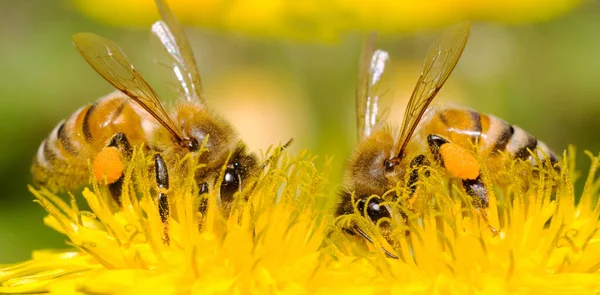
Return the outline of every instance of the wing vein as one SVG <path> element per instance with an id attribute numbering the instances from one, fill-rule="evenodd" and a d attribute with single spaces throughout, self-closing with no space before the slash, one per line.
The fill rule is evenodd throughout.
<path id="1" fill-rule="evenodd" d="M 92 68 L 113 86 L 128 96 L 143 108 L 172 134 L 177 141 L 182 142 L 183 136 L 179 128 L 163 107 L 157 94 L 135 69 L 129 60 L 116 44 L 110 40 L 91 33 L 80 33 L 73 36 L 73 41 L 76 48 Z"/>
<path id="2" fill-rule="evenodd" d="M 430 103 L 440 90 L 454 69 L 465 47 L 470 31 L 471 22 L 466 21 L 456 25 L 444 32 L 440 38 L 434 42 L 430 48 L 419 78 L 408 103 L 399 134 L 396 149 L 397 157 L 401 158 L 405 148 Z"/>

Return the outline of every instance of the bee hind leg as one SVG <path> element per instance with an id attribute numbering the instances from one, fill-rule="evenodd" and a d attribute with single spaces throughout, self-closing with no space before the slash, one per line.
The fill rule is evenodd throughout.
<path id="1" fill-rule="evenodd" d="M 488 192 L 487 189 L 482 181 L 480 175 L 475 179 L 463 179 L 462 182 L 463 186 L 465 189 L 467 194 L 472 197 L 474 207 L 479 209 L 480 208 L 487 208 L 489 204 Z"/>
<path id="2" fill-rule="evenodd" d="M 449 141 L 441 136 L 432 134 L 427 137 L 431 153 L 439 164 L 443 167 L 454 177 L 461 180 L 466 193 L 470 196 L 473 205 L 488 225 L 491 231 L 496 234 L 497 230 L 489 225 L 485 208 L 489 207 L 489 200 L 488 191 L 481 178 L 481 168 L 477 159 L 471 151 Z"/>
<path id="3" fill-rule="evenodd" d="M 120 197 L 122 193 L 122 189 L 124 177 L 124 175 L 122 175 L 114 182 L 109 184 L 108 187 L 110 193 L 113 199 L 117 204 L 120 208 L 122 205 L 120 198 Z"/>
<path id="4" fill-rule="evenodd" d="M 131 158 L 132 148 L 124 133 L 116 133 L 111 139 L 107 145 L 98 154 L 94 160 L 93 169 L 97 180 L 105 180 L 111 195 L 114 200 L 119 207 L 121 206 L 120 196 L 121 196 L 124 177 L 123 168 L 124 170 L 124 160 L 127 161 Z"/>
<path id="5" fill-rule="evenodd" d="M 487 217 L 487 209 L 489 205 L 489 198 L 488 191 L 481 179 L 481 176 L 479 176 L 473 180 L 467 179 L 463 179 L 462 182 L 466 192 L 472 199 L 472 203 L 476 210 L 483 219 L 494 236 L 498 234 L 498 230 L 491 225 Z"/>
<path id="6" fill-rule="evenodd" d="M 111 147 L 115 147 L 119 149 L 123 154 L 126 158 L 130 158 L 133 151 L 132 147 L 129 142 L 125 134 L 121 132 L 119 132 L 114 135 L 109 142 L 107 146 Z"/>
<path id="7" fill-rule="evenodd" d="M 167 166 L 164 160 L 160 154 L 156 154 L 154 157 L 155 167 L 156 182 L 158 187 L 158 194 L 157 198 L 158 202 L 158 209 L 161 220 L 163 224 L 163 241 L 167 246 L 170 242 L 169 233 L 169 218 L 170 212 L 169 208 L 168 197 L 166 191 L 169 187 L 169 182 L 168 171 Z"/>
<path id="8" fill-rule="evenodd" d="M 435 134 L 428 135 L 428 143 L 431 153 L 439 164 L 453 177 L 457 179 L 461 179 L 464 187 L 468 195 L 472 196 L 474 200 L 474 205 L 479 208 L 487 207 L 488 203 L 487 189 L 481 179 L 481 168 L 478 159 L 474 156 L 473 152 L 440 136 Z"/>
<path id="9" fill-rule="evenodd" d="M 121 152 L 125 159 L 130 160 L 133 150 L 125 134 L 120 132 L 115 134 L 108 144 L 108 147 L 114 147 L 118 148 Z M 120 195 L 121 197 L 124 177 L 124 173 L 113 183 L 109 184 L 109 190 L 113 198 L 119 206 L 121 206 Z"/>

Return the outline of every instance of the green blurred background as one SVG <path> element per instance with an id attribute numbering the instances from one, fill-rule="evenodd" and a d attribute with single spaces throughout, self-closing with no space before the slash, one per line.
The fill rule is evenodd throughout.
<path id="1" fill-rule="evenodd" d="M 91 31 L 110 38 L 120 44 L 143 74 L 167 97 L 168 92 L 161 86 L 161 68 L 153 64 L 153 52 L 148 29 L 138 23 L 130 27 L 126 21 L 119 27 L 106 25 L 96 17 L 88 17 L 70 1 L 1 1 L 0 20 L 0 138 L 0 178 L 2 182 L 0 197 L 0 264 L 29 259 L 32 249 L 65 247 L 65 238 L 42 225 L 43 209 L 32 201 L 33 197 L 27 190 L 30 162 L 40 143 L 61 119 L 65 118 L 78 108 L 110 92 L 112 88 L 91 70 L 71 45 L 70 35 L 82 31 Z M 348 28 L 331 38 L 320 38 L 295 37 L 293 33 L 255 34 L 261 27 L 239 32 L 234 28 L 190 29 L 189 34 L 203 75 L 208 101 L 235 125 L 253 150 L 259 150 L 294 137 L 293 151 L 307 148 L 322 156 L 333 156 L 337 176 L 355 141 L 354 106 L 354 88 L 362 33 L 368 29 L 368 23 L 362 23 L 359 29 Z M 477 18 L 466 50 L 456 70 L 440 95 L 439 102 L 445 100 L 472 107 L 484 113 L 492 113 L 524 128 L 560 153 L 572 142 L 580 150 L 600 151 L 600 81 L 600 4 L 590 1 L 564 13 L 528 21 L 502 20 L 486 21 L 485 15 Z M 429 22 L 422 25 L 431 29 L 422 32 L 418 25 L 396 32 L 390 28 L 381 38 L 380 46 L 391 52 L 397 84 L 394 109 L 402 109 L 401 98 L 408 96 L 416 79 L 425 51 L 439 30 L 431 28 L 447 26 L 442 22 L 433 25 Z M 579 153 L 579 168 L 586 169 L 586 158 Z M 400 120 L 392 115 L 392 123 Z"/>

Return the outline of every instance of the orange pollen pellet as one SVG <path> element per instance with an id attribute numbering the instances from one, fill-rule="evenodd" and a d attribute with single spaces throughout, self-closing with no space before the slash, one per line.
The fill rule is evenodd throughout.
<path id="1" fill-rule="evenodd" d="M 97 180 L 101 183 L 105 184 L 109 184 L 113 183 L 119 179 L 123 173 L 124 167 L 123 163 L 121 159 L 121 154 L 119 150 L 115 147 L 107 147 L 102 149 L 95 158 L 92 166 L 94 174 Z"/>
<path id="2" fill-rule="evenodd" d="M 476 179 L 480 172 L 481 167 L 479 162 L 472 152 L 456 144 L 450 143 L 446 143 L 440 147 L 439 151 L 443 159 L 445 168 L 455 177 L 463 179 Z"/>

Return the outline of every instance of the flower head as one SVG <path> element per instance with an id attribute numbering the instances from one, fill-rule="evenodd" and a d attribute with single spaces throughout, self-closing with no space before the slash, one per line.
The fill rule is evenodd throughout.
<path id="1" fill-rule="evenodd" d="M 423 181 L 417 193 L 422 197 L 412 203 L 406 222 L 396 224 L 391 232 L 383 233 L 356 214 L 334 220 L 328 213 L 325 197 L 328 187 L 322 172 L 315 168 L 312 158 L 304 154 L 295 159 L 284 157 L 272 164 L 248 191 L 238 195 L 227 217 L 219 209 L 214 196 L 207 196 L 208 205 L 203 214 L 197 210 L 201 198 L 194 194 L 193 177 L 183 186 L 169 191 L 172 214 L 167 231 L 159 215 L 150 184 L 143 175 L 145 159 L 141 154 L 128 168 L 126 182 L 130 189 L 125 191 L 121 207 L 114 207 L 100 187 L 82 192 L 92 212 L 79 210 L 76 201 L 65 202 L 45 190 L 32 190 L 38 201 L 50 214 L 43 220 L 51 227 L 65 234 L 74 249 L 63 251 L 38 251 L 29 262 L 0 267 L 1 293 L 50 292 L 57 294 L 161 294 L 274 293 L 297 294 L 352 293 L 361 294 L 389 293 L 450 294 L 480 293 L 501 294 L 579 294 L 600 292 L 600 248 L 597 195 L 600 187 L 596 173 L 600 165 L 600 157 L 589 155 L 593 163 L 577 206 L 571 175 L 574 157 L 564 158 L 560 173 L 545 165 L 530 174 L 534 185 L 526 185 L 521 176 L 507 169 L 508 184 L 494 187 L 488 210 L 481 211 L 466 204 L 459 191 L 448 191 L 447 181 L 434 173 Z M 335 228 L 345 218 L 357 221 L 374 237 L 372 244 Z M 398 259 L 387 258 L 381 246 L 397 254 Z M 171 239 L 165 244 L 165 232 Z"/>
<path id="2" fill-rule="evenodd" d="M 147 158 L 142 153 L 136 153 L 125 177 L 121 206 L 116 206 L 110 195 L 97 185 L 90 190 L 86 188 L 82 193 L 92 212 L 80 210 L 74 198 L 68 203 L 44 189 L 29 188 L 49 214 L 44 220 L 47 225 L 66 235 L 73 249 L 64 251 L 37 251 L 30 262 L 5 267 L 0 270 L 0 278 L 3 282 L 0 292 L 53 292 L 57 294 L 68 294 L 77 292 L 97 294 L 132 293 L 176 294 L 189 292 L 202 294 L 235 290 L 244 293 L 251 291 L 292 290 L 304 285 L 311 275 L 311 268 L 317 265 L 320 245 L 325 233 L 325 219 L 318 218 L 315 203 L 319 201 L 320 186 L 324 185 L 322 177 L 306 154 L 294 159 L 283 158 L 271 164 L 260 180 L 255 183 L 251 193 L 242 192 L 234 202 L 227 218 L 216 203 L 214 195 L 203 196 L 208 204 L 202 214 L 198 209 L 203 200 L 197 196 L 193 174 L 183 175 L 182 186 L 168 192 L 172 215 L 168 223 L 163 223 L 153 193 L 153 185 L 145 170 Z M 191 162 L 185 159 L 181 163 Z"/>

